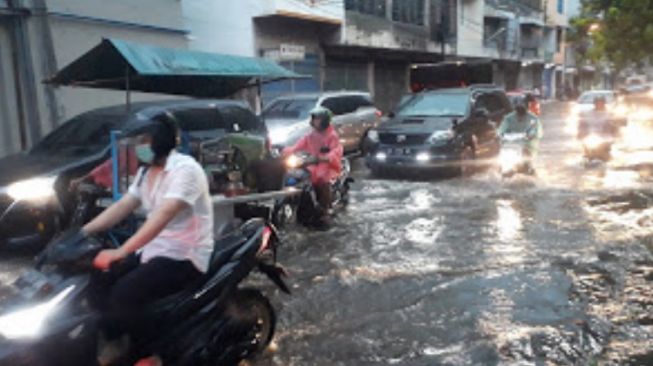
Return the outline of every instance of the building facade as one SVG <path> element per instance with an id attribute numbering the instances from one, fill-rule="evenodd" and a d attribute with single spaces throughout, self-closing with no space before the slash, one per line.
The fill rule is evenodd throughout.
<path id="1" fill-rule="evenodd" d="M 125 102 L 124 92 L 105 91 L 81 88 L 56 87 L 43 82 L 58 70 L 78 57 L 105 38 L 116 38 L 171 47 L 186 48 L 188 31 L 184 29 L 180 3 L 174 0 L 117 0 L 109 2 L 97 0 L 0 0 L 0 156 L 28 149 L 44 135 L 69 117 L 90 109 Z M 152 99 L 157 96 L 134 93 L 134 100 Z"/>

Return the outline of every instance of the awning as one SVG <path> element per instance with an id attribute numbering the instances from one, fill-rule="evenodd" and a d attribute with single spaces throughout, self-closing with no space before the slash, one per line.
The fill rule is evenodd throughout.
<path id="1" fill-rule="evenodd" d="M 61 70 L 46 82 L 60 85 L 119 90 L 131 90 L 156 93 L 219 98 L 230 96 L 259 79 L 263 82 L 304 77 L 288 70 L 269 60 L 158 47 L 113 39 L 104 39 L 101 43 Z"/>

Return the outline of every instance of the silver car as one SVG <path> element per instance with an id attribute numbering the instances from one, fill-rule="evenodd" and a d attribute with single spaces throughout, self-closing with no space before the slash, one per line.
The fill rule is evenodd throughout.
<path id="1" fill-rule="evenodd" d="M 364 138 L 369 130 L 377 126 L 380 122 L 381 112 L 375 107 L 369 94 L 362 92 L 339 91 L 310 94 L 297 94 L 280 97 L 269 103 L 263 111 L 263 117 L 268 128 L 270 139 L 273 146 L 278 148 L 291 146 L 310 131 L 310 111 L 314 108 L 320 106 L 327 108 L 334 114 L 333 124 L 340 137 L 345 153 L 355 153 L 361 150 Z"/>

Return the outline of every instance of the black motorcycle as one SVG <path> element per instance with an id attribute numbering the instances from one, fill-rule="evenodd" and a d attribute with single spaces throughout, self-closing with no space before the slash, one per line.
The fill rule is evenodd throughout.
<path id="1" fill-rule="evenodd" d="M 287 169 L 283 184 L 286 189 L 292 188 L 297 190 L 298 194 L 283 198 L 275 202 L 272 212 L 272 222 L 280 228 L 295 221 L 307 227 L 319 226 L 322 215 L 319 205 L 316 192 L 311 182 L 311 174 L 307 167 L 319 164 L 317 157 L 303 152 L 288 156 L 284 162 Z M 349 161 L 345 156 L 342 160 L 342 173 L 331 183 L 332 199 L 331 207 L 335 210 L 344 207 L 348 204 L 350 186 L 355 180 L 349 176 L 352 168 Z"/>
<path id="2" fill-rule="evenodd" d="M 208 272 L 184 290 L 147 306 L 144 312 L 147 323 L 153 326 L 137 336 L 138 342 L 118 365 L 132 365 L 140 358 L 149 356 L 155 350 L 165 350 L 160 354 L 165 365 L 234 365 L 244 359 L 256 357 L 268 346 L 274 334 L 276 320 L 275 311 L 266 297 L 257 289 L 240 287 L 240 283 L 256 268 L 262 272 L 284 292 L 290 293 L 282 278 L 283 270 L 276 265 L 277 236 L 274 228 L 259 220 L 250 220 L 228 236 L 216 241 Z M 38 256 L 35 268 L 21 276 L 14 284 L 16 295 L 0 317 L 0 365 L 67 366 L 95 365 L 101 329 L 100 324 L 108 293 L 107 278 L 114 278 L 129 265 L 125 262 L 111 268 L 108 273 L 101 273 L 93 268 L 92 261 L 98 252 L 111 246 L 111 242 L 92 237 L 85 237 L 77 230 L 69 230 L 56 239 Z"/>

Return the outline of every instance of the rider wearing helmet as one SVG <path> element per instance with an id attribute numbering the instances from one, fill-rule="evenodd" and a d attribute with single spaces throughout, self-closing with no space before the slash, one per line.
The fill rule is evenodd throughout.
<path id="1" fill-rule="evenodd" d="M 607 108 L 607 102 L 605 96 L 599 95 L 593 99 L 594 108 L 593 110 L 584 112 L 579 115 L 577 138 L 583 139 L 593 131 L 602 135 L 613 136 L 617 134 L 618 130 L 614 117 Z"/>
<path id="2" fill-rule="evenodd" d="M 543 135 L 543 131 L 542 126 L 538 117 L 528 111 L 528 103 L 526 99 L 522 97 L 515 100 L 514 105 L 515 110 L 504 117 L 504 119 L 498 129 L 499 136 L 510 133 L 526 133 L 529 139 L 529 141 L 526 147 L 531 156 L 536 156 L 539 146 L 539 142 Z"/>
<path id="3" fill-rule="evenodd" d="M 100 352 L 98 359 L 99 364 L 111 364 L 128 350 L 128 339 L 124 334 L 148 325 L 139 323 L 138 312 L 144 305 L 179 291 L 207 271 L 213 247 L 213 211 L 207 180 L 201 167 L 193 158 L 176 152 L 178 137 L 176 123 L 170 116 L 153 119 L 137 119 L 126 133 L 128 144 L 132 145 L 142 166 L 138 171 L 134 181 L 125 195 L 82 229 L 85 234 L 90 235 L 107 230 L 127 217 L 141 206 L 147 214 L 146 220 L 136 233 L 117 249 L 102 250 L 94 259 L 94 266 L 105 271 L 113 264 L 135 253 L 139 253 L 139 265 L 117 280 L 112 286 L 109 298 L 110 313 L 112 318 L 105 330 L 108 341 Z M 157 364 L 159 357 L 151 357 L 151 364 Z"/>
<path id="4" fill-rule="evenodd" d="M 343 155 L 343 148 L 340 142 L 339 136 L 331 124 L 332 116 L 331 111 L 323 107 L 317 107 L 310 112 L 312 131 L 298 141 L 295 145 L 284 150 L 284 155 L 289 155 L 300 151 L 308 153 L 318 158 L 319 164 L 308 167 L 311 173 L 311 180 L 317 194 L 319 203 L 323 212 L 322 219 L 323 223 L 329 224 L 329 210 L 331 206 L 332 199 L 331 194 L 331 184 L 332 180 L 338 177 L 342 169 L 341 162 Z"/>

